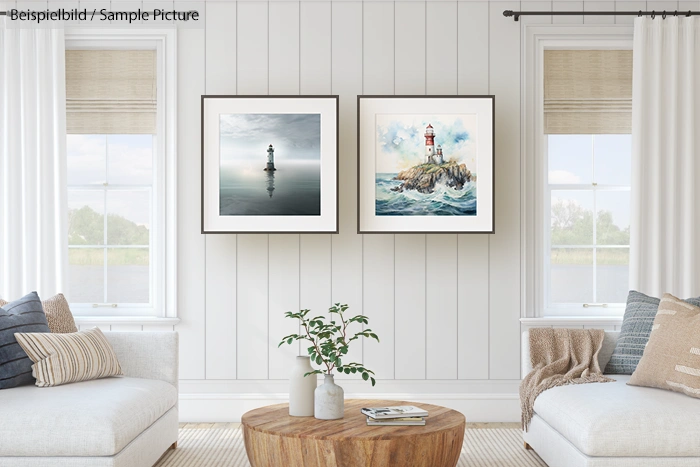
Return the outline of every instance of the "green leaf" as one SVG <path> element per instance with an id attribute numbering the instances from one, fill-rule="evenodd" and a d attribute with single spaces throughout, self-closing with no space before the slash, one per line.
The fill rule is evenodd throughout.
<path id="1" fill-rule="evenodd" d="M 316 361 L 317 364 L 320 365 L 323 363 L 323 360 L 321 356 L 317 356 Z"/>
<path id="2" fill-rule="evenodd" d="M 290 344 L 291 346 L 291 342 L 292 343 L 294 339 L 291 337 L 287 340 L 287 344 Z"/>
<path id="3" fill-rule="evenodd" d="M 351 369 L 353 374 L 357 373 L 357 368 L 353 368 Z"/>
<path id="4" fill-rule="evenodd" d="M 336 357 L 334 357 L 334 361 L 337 366 L 341 366 L 341 359 Z"/>
<path id="5" fill-rule="evenodd" d="M 369 378 L 369 374 L 365 372 L 363 372 L 362 375 L 363 380 L 367 381 Z"/>
<path id="6" fill-rule="evenodd" d="M 375 386 L 376 383 L 375 378 L 371 377 L 370 378 L 372 386 Z"/>
<path id="7" fill-rule="evenodd" d="M 351 369 L 346 367 L 344 368 L 344 372 L 345 374 L 349 374 L 351 373 Z M 353 372 L 354 374 L 354 371 Z"/>

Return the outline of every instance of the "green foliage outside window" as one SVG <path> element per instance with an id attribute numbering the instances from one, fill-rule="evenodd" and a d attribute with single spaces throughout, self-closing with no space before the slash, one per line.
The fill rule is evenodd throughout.
<path id="1" fill-rule="evenodd" d="M 552 203 L 551 214 L 551 245 L 556 246 L 591 245 L 591 248 L 552 248 L 551 255 L 551 264 L 593 264 L 593 220 L 594 216 L 592 210 L 586 209 L 578 204 L 561 200 Z M 596 221 L 597 245 L 613 245 L 628 246 L 630 238 L 629 227 L 622 229 L 614 223 L 613 214 L 609 211 L 602 210 L 598 212 Z M 600 265 L 623 265 L 629 263 L 629 250 L 625 248 L 601 248 L 596 251 L 596 262 Z"/>
<path id="2" fill-rule="evenodd" d="M 87 206 L 77 209 L 70 209 L 68 213 L 68 243 L 72 246 L 88 245 L 95 246 L 104 246 L 104 216 Z M 108 234 L 108 245 L 149 245 L 149 229 L 143 225 L 139 225 L 121 216 L 114 214 L 107 214 Z M 137 249 L 107 249 L 107 262 L 111 265 L 149 265 L 149 248 L 139 248 Z M 69 250 L 69 263 L 75 265 L 104 265 L 104 253 L 102 248 L 82 248 Z"/>

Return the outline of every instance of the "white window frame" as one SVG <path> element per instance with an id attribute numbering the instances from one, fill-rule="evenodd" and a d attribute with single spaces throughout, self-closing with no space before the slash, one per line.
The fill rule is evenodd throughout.
<path id="1" fill-rule="evenodd" d="M 66 28 L 66 50 L 99 50 L 103 49 L 120 50 L 157 50 L 157 97 L 156 120 L 157 135 L 154 141 L 154 174 L 153 183 L 155 223 L 151 227 L 150 257 L 152 262 L 151 293 L 151 305 L 139 306 L 96 308 L 92 305 L 70 306 L 78 322 L 98 323 L 103 322 L 135 323 L 146 324 L 152 321 L 162 324 L 176 324 L 177 320 L 177 192 L 176 102 L 177 90 L 177 31 L 173 29 L 114 29 Z"/>
<path id="2" fill-rule="evenodd" d="M 522 145 L 524 149 L 521 154 L 521 220 L 521 281 L 521 315 L 524 325 L 534 318 L 564 318 L 583 322 L 599 320 L 608 317 L 616 319 L 623 315 L 624 306 L 610 306 L 606 308 L 584 308 L 580 306 L 547 307 L 548 282 L 546 261 L 549 244 L 549 216 L 545 215 L 545 200 L 549 198 L 547 158 L 546 160 L 547 138 L 544 132 L 544 50 L 571 50 L 575 49 L 590 50 L 632 50 L 633 27 L 629 25 L 606 25 L 594 26 L 524 25 L 522 32 L 522 68 L 521 73 Z"/>

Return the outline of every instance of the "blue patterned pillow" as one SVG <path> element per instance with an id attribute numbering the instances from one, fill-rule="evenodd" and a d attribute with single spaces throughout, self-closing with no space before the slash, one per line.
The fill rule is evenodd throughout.
<path id="1" fill-rule="evenodd" d="M 50 332 L 40 299 L 35 291 L 17 300 L 6 304 L 0 308 L 0 390 L 30 384 L 34 384 L 35 380 L 32 375 L 32 367 L 33 363 L 18 343 L 14 334 L 20 332 L 31 332 L 46 333 Z"/>
<path id="2" fill-rule="evenodd" d="M 604 373 L 611 374 L 631 375 L 635 370 L 642 356 L 650 335 L 653 324 L 660 302 L 659 298 L 651 297 L 639 292 L 631 290 L 629 293 L 619 338 L 617 342 L 611 358 L 606 367 Z M 687 299 L 685 301 L 696 306 L 700 306 L 700 297 Z"/>

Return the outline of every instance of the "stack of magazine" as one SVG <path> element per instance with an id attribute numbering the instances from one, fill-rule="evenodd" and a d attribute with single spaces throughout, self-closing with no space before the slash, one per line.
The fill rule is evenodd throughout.
<path id="1" fill-rule="evenodd" d="M 380 407 L 362 408 L 361 413 L 367 416 L 367 426 L 420 426 L 425 425 L 425 418 L 428 416 L 428 412 L 415 406 L 393 406 L 391 407 Z"/>

